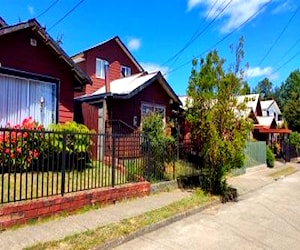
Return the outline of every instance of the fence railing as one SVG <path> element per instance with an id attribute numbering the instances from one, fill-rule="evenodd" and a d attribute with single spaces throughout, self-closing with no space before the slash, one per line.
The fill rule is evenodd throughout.
<path id="1" fill-rule="evenodd" d="M 147 179 L 147 166 L 148 158 L 147 151 L 143 149 L 148 143 L 148 139 L 141 135 L 121 135 L 95 134 L 47 131 L 37 131 L 0 128 L 0 165 L 1 169 L 0 184 L 0 203 L 4 203 L 45 197 L 98 188 L 107 187 L 112 187 L 130 182 L 138 182 Z"/>

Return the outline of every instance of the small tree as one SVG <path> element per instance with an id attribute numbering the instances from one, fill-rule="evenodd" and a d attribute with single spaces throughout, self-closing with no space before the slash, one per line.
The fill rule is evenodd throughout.
<path id="1" fill-rule="evenodd" d="M 239 45 L 236 50 L 237 65 L 227 73 L 223 70 L 224 59 L 219 58 L 217 51 L 210 52 L 205 59 L 201 59 L 199 69 L 196 68 L 199 66 L 197 59 L 193 61 L 193 66 L 189 82 L 187 93 L 192 99 L 192 103 L 188 105 L 193 107 L 188 108 L 186 117 L 190 124 L 191 130 L 191 138 L 195 145 L 199 145 L 197 154 L 200 156 L 204 168 L 208 169 L 208 179 L 210 186 L 210 191 L 213 193 L 221 194 L 225 191 L 226 185 L 226 180 L 225 176 L 228 171 L 234 168 L 243 166 L 245 142 L 248 137 L 251 127 L 251 123 L 243 116 L 245 105 L 237 102 L 237 97 L 240 93 L 242 84 L 242 71 L 239 70 L 239 64 L 243 55 L 243 41 L 241 40 Z"/>
<path id="2" fill-rule="evenodd" d="M 149 112 L 142 120 L 142 130 L 143 134 L 149 138 L 150 142 L 150 163 L 151 173 L 150 180 L 165 179 L 165 163 L 170 163 L 174 159 L 175 155 L 173 148 L 175 141 L 172 137 L 167 136 L 164 130 L 164 123 L 162 118 L 160 114 L 153 112 Z"/>

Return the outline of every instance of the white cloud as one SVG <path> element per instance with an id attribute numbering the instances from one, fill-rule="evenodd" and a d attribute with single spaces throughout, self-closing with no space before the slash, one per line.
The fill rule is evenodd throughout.
<path id="1" fill-rule="evenodd" d="M 272 12 L 272 14 L 276 14 L 280 13 L 287 12 L 295 10 L 296 6 L 292 1 L 288 0 L 287 0 L 282 3 L 282 1 L 277 1 L 281 3 L 281 4 L 276 7 Z"/>
<path id="2" fill-rule="evenodd" d="M 266 77 L 270 79 L 270 80 L 274 80 L 278 79 L 279 75 L 277 73 L 273 73 L 273 68 L 271 67 L 259 68 L 261 67 L 255 67 L 251 68 L 251 66 L 246 72 L 246 76 L 248 79 L 252 78 L 261 77 Z"/>
<path id="3" fill-rule="evenodd" d="M 192 9 L 198 5 L 202 3 L 200 2 L 204 2 L 201 0 L 188 0 L 188 11 Z"/>
<path id="4" fill-rule="evenodd" d="M 169 70 L 169 68 L 164 66 L 160 66 L 159 64 L 151 63 L 143 63 L 142 61 L 141 65 L 145 70 L 146 71 L 150 73 L 151 72 L 159 71 L 166 77 L 167 74 Z"/>
<path id="5" fill-rule="evenodd" d="M 130 49 L 128 50 L 134 51 L 138 50 L 141 46 L 141 42 L 140 39 L 134 38 L 132 38 L 128 40 L 127 47 Z"/>
<path id="6" fill-rule="evenodd" d="M 34 7 L 32 6 L 28 6 L 27 8 L 30 14 L 30 15 L 34 15 L 35 14 Z"/>
<path id="7" fill-rule="evenodd" d="M 233 0 L 231 3 L 230 0 L 220 1 L 216 4 L 214 0 L 188 0 L 188 9 L 194 8 L 199 5 L 205 6 L 205 15 L 208 15 L 208 18 L 213 19 L 225 8 L 218 18 L 222 21 L 221 32 L 227 33 L 238 27 L 250 17 L 256 13 L 265 4 L 271 0 Z"/>

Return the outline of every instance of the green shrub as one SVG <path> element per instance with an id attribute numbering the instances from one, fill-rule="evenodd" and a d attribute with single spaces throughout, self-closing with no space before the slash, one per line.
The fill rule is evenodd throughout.
<path id="1" fill-rule="evenodd" d="M 267 166 L 271 168 L 273 168 L 274 167 L 275 157 L 272 151 L 268 145 L 266 148 L 266 158 Z"/>
<path id="2" fill-rule="evenodd" d="M 51 124 L 49 127 L 50 131 L 56 132 L 54 133 L 49 133 L 46 139 L 48 147 L 48 152 L 50 152 L 48 160 L 46 159 L 51 166 L 55 166 L 56 168 L 60 168 L 62 164 L 62 156 L 63 150 L 65 147 L 66 157 L 66 170 L 76 169 L 77 170 L 82 170 L 88 166 L 91 162 L 90 148 L 93 144 L 92 137 L 93 131 L 89 130 L 85 125 L 79 124 L 73 121 L 62 124 Z M 63 144 L 65 139 L 65 145 Z"/>
<path id="3" fill-rule="evenodd" d="M 299 152 L 300 150 L 300 133 L 293 131 L 290 135 L 290 140 L 291 144 L 293 144 L 296 148 L 297 152 Z"/>
<path id="4" fill-rule="evenodd" d="M 143 150 L 147 150 L 150 155 L 149 166 L 150 164 L 150 176 L 148 176 L 151 181 L 163 180 L 167 178 L 165 171 L 165 163 L 170 163 L 174 159 L 175 155 L 174 153 L 175 141 L 173 137 L 167 136 L 164 130 L 164 125 L 163 120 L 160 114 L 154 112 L 150 112 L 143 118 L 142 125 L 142 132 L 149 138 L 150 144 L 150 148 L 144 147 L 146 146 L 142 144 Z"/>

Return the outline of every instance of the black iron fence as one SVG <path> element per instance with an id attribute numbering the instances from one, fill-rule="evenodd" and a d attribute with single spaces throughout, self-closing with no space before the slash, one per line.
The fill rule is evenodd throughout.
<path id="1" fill-rule="evenodd" d="M 135 182 L 144 181 L 149 175 L 149 143 L 148 139 L 141 135 L 134 135 L 79 133 L 37 130 L 25 130 L 0 128 L 0 165 L 1 169 L 0 184 L 0 203 L 5 203 L 51 196 L 104 187 L 112 187 L 130 182 Z"/>

